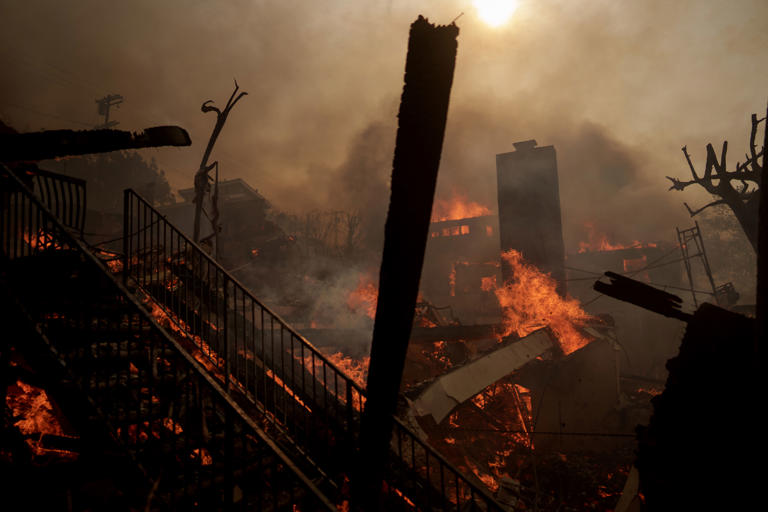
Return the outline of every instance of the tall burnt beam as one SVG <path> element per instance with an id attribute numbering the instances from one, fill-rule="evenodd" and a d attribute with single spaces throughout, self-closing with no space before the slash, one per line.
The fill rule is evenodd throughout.
<path id="1" fill-rule="evenodd" d="M 166 146 L 190 146 L 191 140 L 186 130 L 177 126 L 156 126 L 137 132 L 106 129 L 98 130 L 51 130 L 29 133 L 0 133 L 0 162 L 35 161 L 65 156 L 72 156 L 129 149 Z"/>
<path id="2" fill-rule="evenodd" d="M 557 283 L 557 291 L 565 296 L 565 255 L 562 226 L 556 153 L 554 146 L 537 147 L 535 139 L 514 143 L 515 151 L 496 155 L 498 194 L 499 232 L 502 252 L 512 249 L 520 251 L 525 259 L 555 279 Z M 512 271 L 509 265 L 502 260 L 502 274 L 505 282 L 512 280 Z"/>
<path id="3" fill-rule="evenodd" d="M 765 118 L 762 171 L 762 177 L 759 191 L 760 195 L 759 216 L 758 245 L 757 263 L 756 316 L 755 354 L 761 362 L 765 362 L 768 340 L 768 196 L 765 192 L 768 186 L 768 148 L 768 107 Z"/>
<path id="4" fill-rule="evenodd" d="M 377 509 L 390 443 L 395 413 L 415 310 L 443 141 L 456 56 L 458 28 L 455 24 L 436 26 L 420 15 L 410 29 L 406 66 L 391 180 L 391 197 L 385 229 L 385 236 L 379 283 L 378 305 L 375 318 L 367 386 L 367 400 L 363 414 L 361 429 L 360 470 L 354 492 L 356 506 L 371 510 Z"/>

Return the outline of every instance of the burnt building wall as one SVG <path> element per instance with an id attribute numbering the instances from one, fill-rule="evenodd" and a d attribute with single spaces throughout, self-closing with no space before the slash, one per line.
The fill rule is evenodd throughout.
<path id="1" fill-rule="evenodd" d="M 497 169 L 499 227 L 501 251 L 512 249 L 520 251 L 525 259 L 553 277 L 558 283 L 558 291 L 565 295 L 564 246 L 562 228 L 556 155 L 554 146 L 536 147 L 535 140 L 514 143 L 515 151 L 496 155 Z M 502 263 L 502 274 L 506 282 L 512 278 L 511 269 Z"/>
<path id="2" fill-rule="evenodd" d="M 464 324 L 493 323 L 500 321 L 500 310 L 492 288 L 483 289 L 483 281 L 490 279 L 493 284 L 500 283 L 499 257 L 498 219 L 494 214 L 476 217 L 438 222 L 433 222 L 430 226 L 430 237 L 427 244 L 420 288 L 424 299 L 440 307 L 451 306 L 453 314 Z"/>

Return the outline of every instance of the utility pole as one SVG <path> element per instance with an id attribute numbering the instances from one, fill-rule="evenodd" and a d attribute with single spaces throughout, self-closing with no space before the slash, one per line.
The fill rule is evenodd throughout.
<path id="1" fill-rule="evenodd" d="M 95 126 L 96 129 L 109 129 L 119 124 L 119 121 L 110 121 L 109 118 L 110 108 L 114 106 L 117 107 L 125 100 L 121 95 L 111 94 L 99 99 L 94 100 L 98 106 L 98 115 L 105 117 L 103 123 Z"/>

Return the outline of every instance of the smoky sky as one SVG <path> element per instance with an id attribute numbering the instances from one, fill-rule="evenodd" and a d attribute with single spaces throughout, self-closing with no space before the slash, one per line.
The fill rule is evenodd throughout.
<path id="1" fill-rule="evenodd" d="M 768 3 L 760 0 L 716 1 L 523 0 L 509 24 L 492 29 L 477 19 L 470 1 L 279 1 L 143 0 L 108 2 L 92 0 L 0 0 L 0 117 L 20 131 L 87 127 L 97 123 L 95 99 L 108 93 L 122 94 L 127 100 L 113 115 L 123 129 L 136 130 L 154 125 L 177 124 L 190 131 L 192 147 L 144 151 L 158 161 L 175 189 L 190 187 L 215 118 L 199 110 L 206 99 L 223 106 L 236 80 L 248 94 L 233 110 L 213 153 L 224 179 L 240 177 L 259 190 L 279 209 L 298 212 L 316 209 L 361 209 L 369 223 L 383 227 L 409 25 L 420 13 L 442 25 L 461 15 L 458 54 L 437 195 L 457 190 L 495 210 L 495 154 L 513 150 L 512 142 L 531 139 L 557 148 L 566 246 L 573 250 L 587 221 L 624 243 L 637 239 L 669 239 L 676 226 L 692 224 L 681 203 L 700 204 L 709 198 L 700 192 L 668 193 L 666 175 L 686 177 L 688 171 L 680 147 L 687 144 L 695 162 L 703 166 L 705 143 L 729 140 L 733 160 L 746 149 L 750 113 L 763 111 L 768 95 Z"/>

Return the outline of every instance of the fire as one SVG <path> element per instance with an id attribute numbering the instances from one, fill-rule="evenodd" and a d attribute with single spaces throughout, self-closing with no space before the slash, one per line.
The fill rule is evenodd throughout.
<path id="1" fill-rule="evenodd" d="M 325 356 L 346 375 L 349 377 L 362 388 L 364 389 L 366 385 L 367 374 L 370 361 L 370 356 L 365 356 L 359 360 L 346 356 L 340 352 Z"/>
<path id="2" fill-rule="evenodd" d="M 513 333 L 522 337 L 538 329 L 548 326 L 554 333 L 564 354 L 568 355 L 588 344 L 590 340 L 575 328 L 593 318 L 583 310 L 577 300 L 570 298 L 563 298 L 557 293 L 555 280 L 524 260 L 521 253 L 512 249 L 502 254 L 502 258 L 512 267 L 513 280 L 496 289 L 495 293 L 503 312 L 503 337 Z"/>
<path id="3" fill-rule="evenodd" d="M 378 289 L 372 280 L 362 275 L 359 278 L 357 288 L 350 293 L 347 298 L 347 306 L 354 312 L 360 312 L 372 319 L 375 318 L 378 296 Z"/>
<path id="4" fill-rule="evenodd" d="M 19 416 L 23 419 L 18 420 L 14 425 L 24 434 L 52 434 L 61 435 L 63 430 L 54 413 L 53 408 L 45 390 L 28 384 L 18 379 L 16 385 L 20 392 L 14 393 L 9 392 L 6 398 L 7 405 L 13 412 L 14 416 Z"/>
<path id="5" fill-rule="evenodd" d="M 27 437 L 26 441 L 35 455 L 42 455 L 46 452 L 52 451 L 61 452 L 60 450 L 50 450 L 43 447 L 41 443 L 43 435 L 65 435 L 64 429 L 55 413 L 46 391 L 17 379 L 15 386 L 9 385 L 6 396 L 6 404 L 14 418 L 20 418 L 14 424 L 19 430 L 23 434 Z M 77 456 L 69 452 L 63 452 L 73 456 Z"/>
<path id="6" fill-rule="evenodd" d="M 197 449 L 193 449 L 191 457 L 192 459 L 196 459 L 200 461 L 201 465 L 209 465 L 213 464 L 213 458 L 205 447 Z"/>
<path id="7" fill-rule="evenodd" d="M 58 250 L 62 249 L 61 244 L 57 241 L 52 233 L 47 232 L 40 228 L 35 235 L 26 232 L 23 234 L 23 238 L 32 249 L 37 250 L 42 250 L 53 249 Z"/>
<path id="8" fill-rule="evenodd" d="M 491 210 L 487 207 L 479 203 L 468 200 L 466 195 L 453 190 L 450 198 L 446 200 L 442 199 L 436 199 L 434 203 L 431 222 L 439 222 L 491 215 Z"/>
<path id="9" fill-rule="evenodd" d="M 481 279 L 481 289 L 487 292 L 494 291 L 497 287 L 497 283 L 496 274 L 491 276 L 483 277 Z"/>
<path id="10" fill-rule="evenodd" d="M 610 251 L 648 247 L 656 247 L 656 243 L 645 243 L 635 240 L 630 244 L 626 245 L 619 243 L 614 243 L 610 241 L 607 234 L 598 231 L 593 222 L 588 222 L 584 224 L 587 231 L 587 241 L 580 241 L 579 246 L 578 253 Z"/>
<path id="11" fill-rule="evenodd" d="M 109 269 L 112 273 L 118 273 L 122 271 L 123 269 L 123 264 L 122 260 L 118 259 L 114 259 L 112 260 L 106 261 L 106 263 Z"/>
<path id="12" fill-rule="evenodd" d="M 460 265 L 466 267 L 470 264 L 465 260 L 460 260 L 452 263 L 451 270 L 448 277 L 449 281 L 449 286 L 450 296 L 453 297 L 456 295 L 456 282 L 457 270 Z"/>

